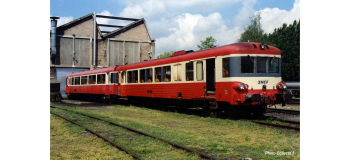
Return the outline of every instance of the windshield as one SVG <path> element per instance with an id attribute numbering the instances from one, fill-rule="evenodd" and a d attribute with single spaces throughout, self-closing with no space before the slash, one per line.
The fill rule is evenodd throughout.
<path id="1" fill-rule="evenodd" d="M 222 77 L 277 77 L 281 76 L 280 71 L 280 58 L 274 57 L 257 57 L 247 56 L 244 56 L 240 57 L 231 57 L 223 58 L 222 61 L 223 66 L 222 67 Z"/>

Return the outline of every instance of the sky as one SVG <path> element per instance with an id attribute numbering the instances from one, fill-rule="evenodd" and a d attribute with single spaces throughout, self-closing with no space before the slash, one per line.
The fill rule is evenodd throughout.
<path id="1" fill-rule="evenodd" d="M 50 0 L 50 16 L 56 16 L 60 17 L 57 25 L 61 25 L 90 13 L 95 12 L 102 15 L 117 16 L 133 18 L 144 18 L 151 33 L 156 42 L 156 55 L 169 51 L 188 50 L 198 50 L 197 45 L 207 37 L 212 36 L 217 40 L 216 44 L 220 46 L 237 42 L 244 30 L 250 22 L 250 17 L 260 13 L 261 17 L 261 26 L 265 33 L 272 33 L 274 28 L 281 27 L 283 23 L 291 24 L 295 20 L 300 20 L 300 0 L 219 0 L 215 1 L 211 0 L 187 0 L 183 1 L 177 0 L 107 0 L 103 1 L 93 0 Z M 97 18 L 97 22 L 101 24 L 105 24 L 126 25 L 132 21 L 121 21 Z M 111 30 L 112 28 L 102 28 L 102 30 Z"/>

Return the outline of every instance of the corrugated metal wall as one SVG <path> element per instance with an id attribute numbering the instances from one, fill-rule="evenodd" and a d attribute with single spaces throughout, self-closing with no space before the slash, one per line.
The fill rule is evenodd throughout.
<path id="1" fill-rule="evenodd" d="M 75 39 L 74 46 L 75 44 L 74 50 L 75 48 L 75 57 L 78 62 L 75 62 L 75 66 L 80 67 L 89 67 L 90 65 L 90 40 L 86 39 Z"/>
<path id="2" fill-rule="evenodd" d="M 66 79 L 66 75 L 74 72 L 78 72 L 88 70 L 90 69 L 71 68 L 56 68 L 56 74 L 57 80 L 61 82 L 60 85 L 60 91 L 63 98 L 67 98 L 67 95 L 65 93 Z"/>
<path id="3" fill-rule="evenodd" d="M 109 66 L 121 65 L 125 65 L 123 63 L 123 43 L 125 42 L 115 41 L 110 41 L 109 44 L 109 57 L 110 55 L 109 60 L 110 58 Z"/>
<path id="4" fill-rule="evenodd" d="M 140 62 L 140 48 L 139 43 L 131 42 L 125 42 L 125 55 L 127 55 L 126 60 L 127 63 L 129 64 L 137 62 Z"/>
<path id="5" fill-rule="evenodd" d="M 73 39 L 71 38 L 57 38 L 57 44 L 59 44 L 59 46 L 57 46 L 59 57 L 60 55 L 60 65 L 72 65 L 73 63 Z"/>

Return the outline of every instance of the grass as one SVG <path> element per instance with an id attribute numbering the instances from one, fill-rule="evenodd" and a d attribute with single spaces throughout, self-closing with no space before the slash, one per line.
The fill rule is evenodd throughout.
<path id="1" fill-rule="evenodd" d="M 132 159 L 132 157 L 125 153 L 115 148 L 110 146 L 109 144 L 87 132 L 82 128 L 72 124 L 56 116 L 52 115 L 50 118 L 50 155 L 52 160 L 61 159 L 121 159 L 125 160 Z"/>
<path id="2" fill-rule="evenodd" d="M 170 157 L 174 159 L 196 159 L 200 158 L 197 155 L 181 150 L 174 148 L 170 145 L 161 141 L 148 137 L 139 135 L 133 132 L 131 132 L 122 128 L 118 127 L 99 121 L 80 115 L 75 114 L 73 113 L 55 109 L 50 109 L 55 113 L 57 113 L 69 119 L 76 121 L 76 123 L 80 124 L 110 139 L 114 142 L 120 145 L 128 150 L 145 159 L 166 159 Z"/>
<path id="3" fill-rule="evenodd" d="M 296 132 L 288 130 L 265 127 L 254 123 L 242 120 L 234 120 L 204 117 L 183 114 L 171 112 L 166 112 L 152 109 L 137 107 L 115 106 L 115 108 L 110 110 L 87 110 L 76 108 L 70 108 L 78 111 L 99 117 L 134 128 L 144 131 L 149 133 L 169 140 L 206 153 L 217 157 L 221 159 L 240 159 L 246 157 L 250 157 L 254 159 L 300 159 L 300 134 Z M 290 151 L 294 151 L 294 155 L 285 156 L 275 155 L 265 155 L 265 151 L 275 152 L 282 151 L 286 152 Z M 148 150 L 144 151 L 142 148 L 134 148 L 138 153 L 147 152 L 151 152 Z M 149 154 L 156 157 L 147 157 L 152 159 L 161 156 L 161 152 L 154 154 Z M 123 142 L 124 137 L 117 137 L 114 140 Z M 134 144 L 142 145 L 147 140 L 142 140 Z M 169 157 L 173 159 L 177 159 L 180 157 Z M 188 159 L 195 159 L 199 157 L 192 157 Z"/>

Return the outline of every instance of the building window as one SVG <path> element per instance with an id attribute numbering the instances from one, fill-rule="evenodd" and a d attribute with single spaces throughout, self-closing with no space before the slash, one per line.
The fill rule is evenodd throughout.
<path id="1" fill-rule="evenodd" d="M 167 66 L 163 67 L 163 78 L 164 78 L 163 82 L 171 82 L 171 67 L 170 66 Z"/>
<path id="2" fill-rule="evenodd" d="M 229 58 L 223 58 L 222 61 L 223 66 L 223 70 L 222 73 L 223 77 L 230 77 L 230 62 L 229 64 L 230 60 Z"/>
<path id="3" fill-rule="evenodd" d="M 279 67 L 280 69 L 279 65 L 279 62 L 280 58 L 276 58 L 274 57 L 272 58 L 273 57 L 269 58 L 269 73 L 279 73 Z"/>
<path id="4" fill-rule="evenodd" d="M 118 73 L 111 73 L 111 78 L 110 82 L 113 84 L 117 84 L 118 82 Z"/>
<path id="5" fill-rule="evenodd" d="M 188 62 L 190 63 L 186 63 L 186 81 L 193 81 L 193 62 Z"/>
<path id="6" fill-rule="evenodd" d="M 96 75 L 89 75 L 89 84 L 96 84 Z"/>
<path id="7" fill-rule="evenodd" d="M 105 84 L 105 74 L 98 74 L 97 77 L 97 84 Z"/>
<path id="8" fill-rule="evenodd" d="M 140 83 L 144 83 L 147 82 L 146 77 L 146 69 L 142 69 L 141 71 L 140 69 Z"/>
<path id="9" fill-rule="evenodd" d="M 241 73 L 254 73 L 254 59 L 256 58 L 248 56 L 246 57 L 241 57 Z"/>
<path id="10" fill-rule="evenodd" d="M 204 62 L 200 61 L 196 63 L 196 75 L 197 81 L 202 81 L 203 79 L 203 63 Z"/>
<path id="11" fill-rule="evenodd" d="M 149 83 L 152 82 L 153 73 L 153 69 L 151 68 L 147 69 L 146 70 L 147 74 L 146 72 L 147 77 L 146 75 L 147 78 L 147 82 Z"/>
<path id="12" fill-rule="evenodd" d="M 157 67 L 156 69 L 155 67 L 155 82 L 161 82 L 161 67 Z"/>
<path id="13" fill-rule="evenodd" d="M 80 77 L 75 77 L 74 80 L 75 81 L 75 85 L 80 85 Z"/>
<path id="14" fill-rule="evenodd" d="M 81 85 L 86 85 L 87 83 L 87 76 L 82 76 L 81 79 Z"/>
<path id="15" fill-rule="evenodd" d="M 177 64 L 173 66 L 173 70 L 174 68 L 173 73 L 174 81 L 181 81 L 181 70 L 182 66 L 181 68 L 182 65 L 181 64 Z"/>

